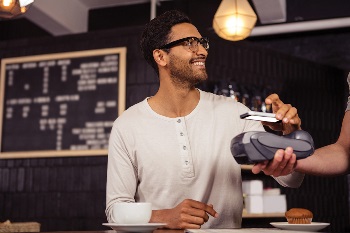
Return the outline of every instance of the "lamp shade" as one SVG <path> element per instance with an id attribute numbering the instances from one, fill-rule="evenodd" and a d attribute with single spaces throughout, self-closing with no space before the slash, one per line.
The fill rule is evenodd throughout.
<path id="1" fill-rule="evenodd" d="M 33 1 L 34 0 L 0 0 L 0 18 L 10 19 L 25 13 L 28 9 L 31 3 L 32 5 Z"/>
<path id="2" fill-rule="evenodd" d="M 222 0 L 222 1 L 217 11 L 214 16 L 213 23 L 213 27 L 215 32 L 222 38 L 227 40 L 236 41 L 242 40 L 249 36 L 257 20 L 257 16 L 247 0 Z"/>

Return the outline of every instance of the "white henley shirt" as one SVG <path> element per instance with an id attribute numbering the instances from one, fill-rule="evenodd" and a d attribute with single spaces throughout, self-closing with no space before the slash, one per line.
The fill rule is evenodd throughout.
<path id="1" fill-rule="evenodd" d="M 220 216 L 216 219 L 212 217 L 201 228 L 237 228 L 241 227 L 243 201 L 240 166 L 233 157 L 230 150 L 231 139 L 242 132 L 251 131 L 263 131 L 264 129 L 260 122 L 240 119 L 240 114 L 247 112 L 248 108 L 231 98 L 212 94 L 200 90 L 200 101 L 194 110 L 188 115 L 184 117 L 171 118 L 160 115 L 153 111 L 149 105 L 147 99 L 129 108 L 115 121 L 111 132 L 109 145 L 106 195 L 106 215 L 109 222 L 113 222 L 112 217 L 112 205 L 117 202 L 151 202 L 154 209 L 168 209 L 173 208 L 185 199 L 192 199 L 213 205 Z M 298 187 L 302 183 L 303 175 L 292 173 L 294 174 L 275 179 L 284 186 Z"/>

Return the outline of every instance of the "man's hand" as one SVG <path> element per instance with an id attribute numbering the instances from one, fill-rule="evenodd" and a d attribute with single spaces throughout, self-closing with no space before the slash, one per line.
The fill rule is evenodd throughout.
<path id="1" fill-rule="evenodd" d="M 166 228 L 173 229 L 199 229 L 204 223 L 208 221 L 209 215 L 218 218 L 218 213 L 213 209 L 213 205 L 204 203 L 189 199 L 187 199 L 178 204 L 174 209 L 156 210 L 152 210 L 152 216 L 150 222 L 159 223 L 159 222 L 166 223 Z"/>
<path id="2" fill-rule="evenodd" d="M 265 125 L 271 128 L 272 130 L 277 131 L 282 131 L 284 135 L 291 133 L 296 130 L 300 130 L 301 128 L 301 120 L 298 115 L 297 113 L 297 109 L 289 104 L 285 104 L 280 100 L 278 95 L 276 94 L 271 94 L 265 99 L 265 103 L 267 104 L 271 104 L 272 106 L 272 112 L 276 114 L 277 119 L 282 121 L 281 123 L 261 122 Z"/>
<path id="3" fill-rule="evenodd" d="M 293 149 L 290 147 L 288 147 L 284 150 L 280 149 L 276 151 L 275 155 L 273 160 L 269 161 L 266 160 L 266 161 L 258 163 L 253 166 L 252 171 L 255 174 L 260 173 L 258 172 L 262 171 L 267 175 L 271 175 L 275 177 L 287 175 L 293 172 L 296 164 L 296 156 L 293 152 Z"/>

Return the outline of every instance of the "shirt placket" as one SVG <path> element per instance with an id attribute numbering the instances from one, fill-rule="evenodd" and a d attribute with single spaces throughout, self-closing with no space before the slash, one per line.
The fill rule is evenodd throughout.
<path id="1" fill-rule="evenodd" d="M 186 178 L 190 178 L 194 177 L 194 170 L 191 151 L 188 136 L 186 125 L 185 118 L 181 117 L 183 118 L 177 118 L 175 122 L 176 122 L 177 135 L 179 143 L 180 158 L 181 160 L 182 170 L 181 175 Z"/>

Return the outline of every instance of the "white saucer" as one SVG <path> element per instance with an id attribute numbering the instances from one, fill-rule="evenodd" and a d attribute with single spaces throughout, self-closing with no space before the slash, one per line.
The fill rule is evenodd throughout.
<path id="1" fill-rule="evenodd" d="M 155 223 L 137 224 L 126 224 L 108 223 L 101 224 L 112 228 L 113 230 L 127 232 L 143 232 L 152 231 L 156 229 L 166 225 L 165 223 Z"/>
<path id="2" fill-rule="evenodd" d="M 281 229 L 285 230 L 289 230 L 308 231 L 314 231 L 312 232 L 318 231 L 330 225 L 330 223 L 313 222 L 310 224 L 290 224 L 287 222 L 271 222 L 270 224 L 275 227 Z"/>

